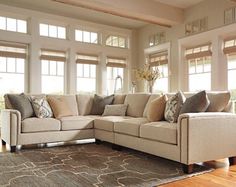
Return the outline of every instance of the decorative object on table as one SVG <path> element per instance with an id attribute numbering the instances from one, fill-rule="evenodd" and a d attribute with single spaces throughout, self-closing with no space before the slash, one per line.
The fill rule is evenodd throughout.
<path id="1" fill-rule="evenodd" d="M 154 92 L 153 91 L 153 87 L 155 82 L 160 76 L 160 74 L 158 68 L 153 69 L 150 65 L 151 64 L 146 64 L 145 63 L 144 68 L 140 69 L 137 69 L 136 75 L 138 80 L 143 80 L 147 81 L 148 91 L 150 93 Z"/>
<path id="2" fill-rule="evenodd" d="M 135 93 L 136 91 L 136 85 L 137 87 L 136 81 L 132 81 L 131 93 Z"/>

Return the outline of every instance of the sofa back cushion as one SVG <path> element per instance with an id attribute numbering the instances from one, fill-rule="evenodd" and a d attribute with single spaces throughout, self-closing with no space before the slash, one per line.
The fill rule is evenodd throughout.
<path id="1" fill-rule="evenodd" d="M 72 113 L 74 117 L 75 116 L 79 115 L 77 104 L 76 97 L 75 95 L 74 95 L 47 95 L 47 98 L 52 97 L 57 98 L 58 100 L 58 98 L 62 99 L 66 101 L 67 105 Z"/>
<path id="2" fill-rule="evenodd" d="M 206 95 L 208 95 L 208 100 L 209 98 L 210 104 L 208 108 L 207 107 L 207 112 L 220 112 L 224 111 L 225 107 L 226 108 L 230 101 L 230 92 L 226 91 L 226 92 L 221 91 L 223 92 L 210 92 Z"/>
<path id="3" fill-rule="evenodd" d="M 114 95 L 114 99 L 113 102 L 114 105 L 119 104 L 124 104 L 125 98 L 126 98 L 126 94 L 118 94 Z"/>
<path id="4" fill-rule="evenodd" d="M 150 96 L 146 105 L 143 113 L 143 117 L 147 117 L 147 112 L 151 102 L 156 99 L 162 96 L 160 95 L 162 94 L 154 94 L 150 95 Z"/>
<path id="5" fill-rule="evenodd" d="M 127 112 L 127 116 L 136 117 L 142 117 L 143 115 L 144 110 L 150 95 L 148 94 L 142 93 L 138 93 L 136 94 L 129 94 L 126 96 L 124 104 L 126 104 L 128 105 Z"/>
<path id="6" fill-rule="evenodd" d="M 93 100 L 94 96 L 92 95 L 78 94 L 77 96 L 76 94 L 77 105 L 79 113 L 79 115 L 90 115 L 93 104 Z"/>

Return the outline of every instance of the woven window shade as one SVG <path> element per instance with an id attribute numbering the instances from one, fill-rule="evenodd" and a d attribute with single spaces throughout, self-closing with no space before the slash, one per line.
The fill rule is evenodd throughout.
<path id="1" fill-rule="evenodd" d="M 27 47 L 29 47 L 25 44 L 17 44 L 19 43 L 14 44 L 12 43 L 0 42 L 0 56 L 5 57 L 15 58 L 19 58 L 26 59 L 27 57 Z"/>
<path id="2" fill-rule="evenodd" d="M 151 67 L 162 65 L 168 64 L 168 52 L 166 51 L 162 52 L 161 52 L 150 54 L 149 57 L 149 63 Z"/>
<path id="3" fill-rule="evenodd" d="M 199 58 L 205 57 L 212 56 L 211 46 L 210 42 L 209 44 L 205 44 L 205 45 L 198 46 L 191 48 L 186 49 L 185 53 L 185 57 L 187 61 L 188 60 Z"/>
<path id="4" fill-rule="evenodd" d="M 236 38 L 231 39 L 233 38 L 229 39 L 228 39 L 224 41 L 224 48 L 223 50 L 224 54 L 229 55 L 235 55 L 236 53 Z"/>
<path id="5" fill-rule="evenodd" d="M 41 49 L 41 51 L 40 60 L 44 60 L 57 61 L 66 62 L 66 52 L 64 51 L 55 50 L 45 49 Z"/>
<path id="6" fill-rule="evenodd" d="M 98 65 L 99 61 L 98 58 L 99 57 L 95 55 L 85 54 L 78 53 L 76 57 L 76 63 L 81 64 L 87 64 L 94 65 Z"/>
<path id="7" fill-rule="evenodd" d="M 106 66 L 109 67 L 125 68 L 126 68 L 127 64 L 126 66 L 126 58 L 114 57 L 107 57 L 107 62 Z"/>

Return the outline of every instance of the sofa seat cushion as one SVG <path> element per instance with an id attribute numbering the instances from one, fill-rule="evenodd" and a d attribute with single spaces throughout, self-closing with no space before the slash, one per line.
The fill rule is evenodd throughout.
<path id="1" fill-rule="evenodd" d="M 61 124 L 59 120 L 52 118 L 27 118 L 22 121 L 22 130 L 21 128 L 22 133 L 40 132 L 55 131 L 60 131 L 61 129 Z"/>
<path id="2" fill-rule="evenodd" d="M 131 118 L 133 119 L 129 119 L 118 122 L 115 122 L 114 127 L 114 131 L 118 133 L 131 135 L 133 136 L 137 136 L 138 138 L 139 134 L 139 131 L 141 123 L 142 124 L 148 123 L 148 122 L 147 118 Z"/>
<path id="3" fill-rule="evenodd" d="M 153 122 L 141 125 L 140 128 L 140 137 L 147 139 L 149 139 L 162 142 L 173 144 L 177 144 L 177 123 L 171 123 L 164 121 L 160 121 L 158 122 Z"/>
<path id="4" fill-rule="evenodd" d="M 63 117 L 59 120 L 61 120 L 61 126 L 62 126 L 61 130 L 74 130 L 89 129 L 93 128 L 93 121 L 94 119 L 89 117 L 81 116 L 66 116 L 68 117 Z"/>
<path id="5" fill-rule="evenodd" d="M 126 120 L 131 118 L 132 117 L 124 116 L 104 116 L 106 117 L 102 117 L 94 120 L 94 125 L 95 129 L 97 129 L 109 131 L 113 132 L 114 130 L 114 122 L 118 122 Z"/>

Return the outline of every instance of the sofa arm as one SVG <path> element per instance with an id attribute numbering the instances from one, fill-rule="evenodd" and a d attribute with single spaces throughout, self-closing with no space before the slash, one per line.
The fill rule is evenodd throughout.
<path id="1" fill-rule="evenodd" d="M 17 144 L 17 135 L 20 133 L 21 129 L 21 115 L 19 111 L 10 109 L 6 109 L 1 111 L 1 120 L 2 124 L 1 133 L 1 139 L 3 140 L 11 146 L 16 146 Z"/>
<path id="2" fill-rule="evenodd" d="M 178 124 L 179 142 L 181 151 L 180 160 L 181 158 L 181 163 L 189 165 L 194 163 L 207 161 L 225 158 L 229 157 L 236 156 L 236 116 L 235 114 L 220 112 L 208 112 L 206 113 L 188 113 L 180 115 L 178 120 Z"/>

